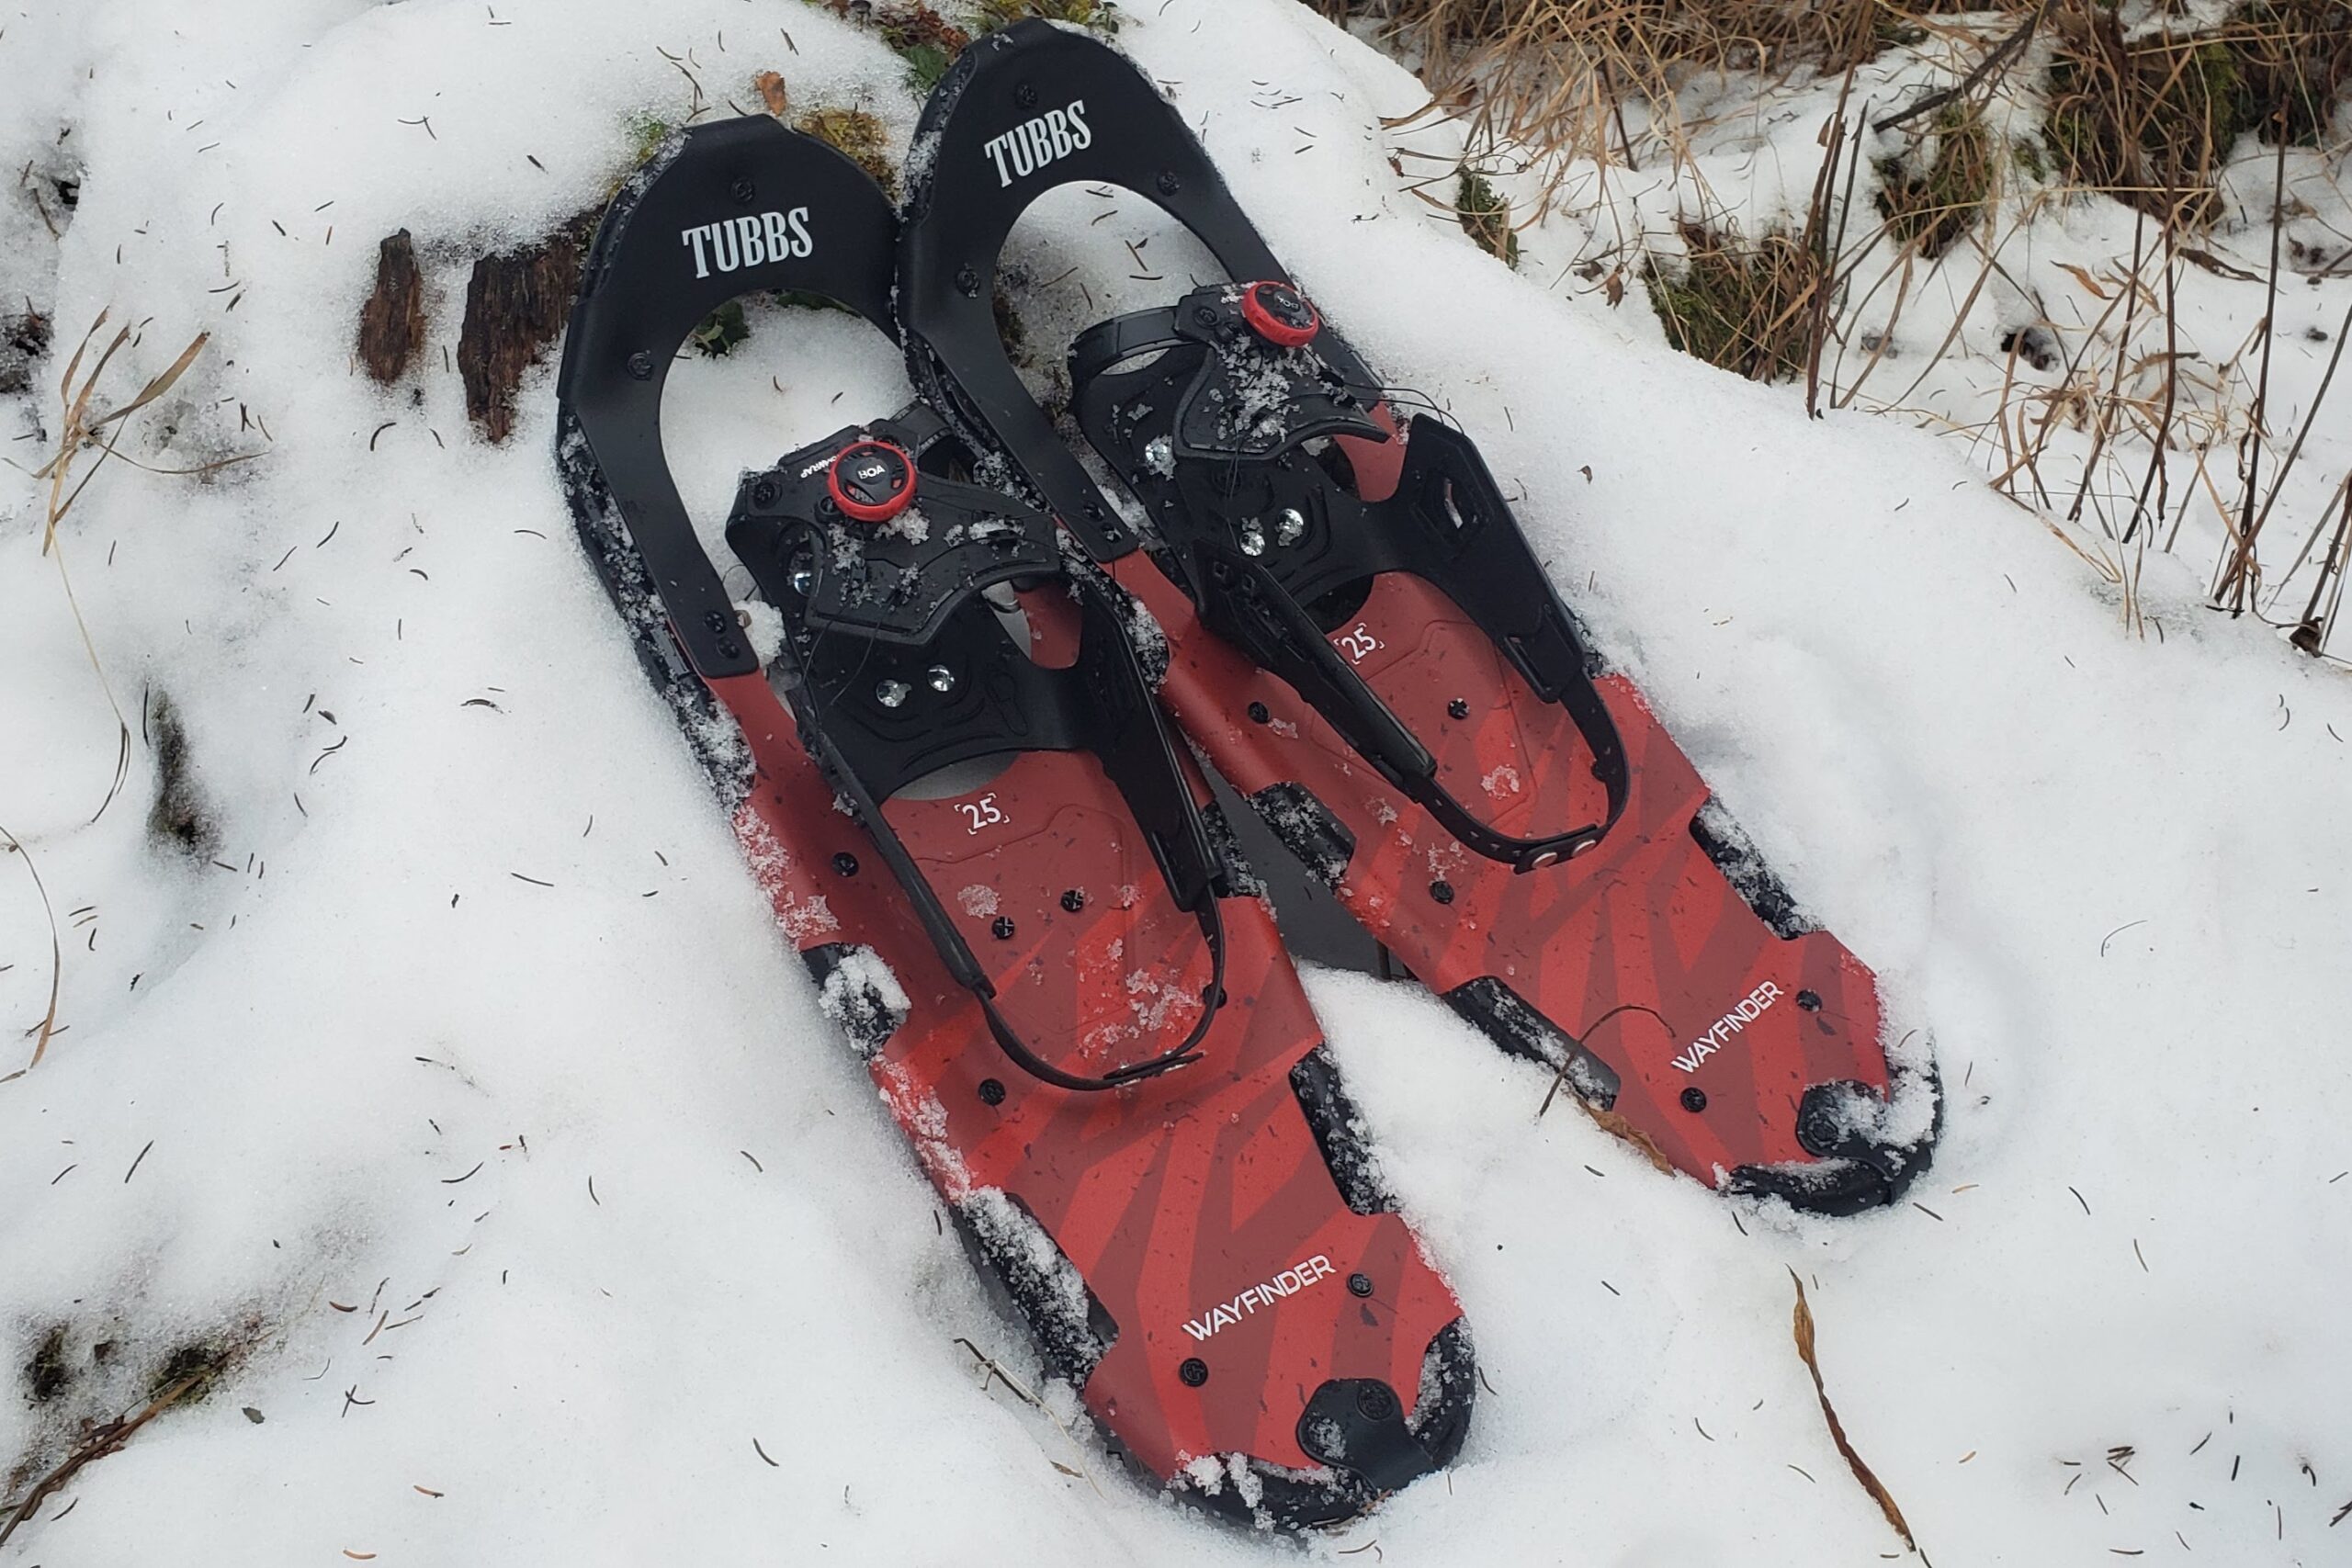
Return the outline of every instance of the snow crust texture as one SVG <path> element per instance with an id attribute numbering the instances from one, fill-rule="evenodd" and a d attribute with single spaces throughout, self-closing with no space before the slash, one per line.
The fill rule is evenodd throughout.
<path id="1" fill-rule="evenodd" d="M 752 105 L 755 71 L 781 71 L 797 103 L 865 107 L 904 144 L 916 109 L 894 55 L 823 9 L 771 0 L 30 2 L 0 21 L 0 162 L 80 179 L 55 240 L 18 187 L 0 196 L 0 304 L 52 313 L 61 346 L 0 412 L 0 818 L 28 855 L 0 852 L 0 1074 L 22 1066 L 49 996 L 51 909 L 62 945 L 61 1032 L 0 1094 L 0 1502 L 192 1365 L 219 1371 L 41 1508 L 0 1564 L 506 1563 L 1261 1563 L 1277 1546 L 1173 1506 L 1122 1474 L 971 1266 L 955 1224 L 756 892 L 710 785 L 575 543 L 556 476 L 551 368 L 525 385 L 514 439 L 481 445 L 447 364 L 473 255 L 529 242 L 600 200 L 630 161 L 630 119 Z M 1804 1277 L 1843 1424 L 1939 1562 L 2339 1562 L 2352 1548 L 2352 1360 L 2341 1326 L 2351 1286 L 2352 685 L 2198 605 L 2192 568 L 2151 556 L 2136 592 L 2165 635 L 2132 637 L 2098 580 L 1945 444 L 1714 373 L 1487 259 L 1390 165 L 1419 85 L 1295 0 L 1178 0 L 1136 10 L 1119 37 L 1174 98 L 1316 301 L 1373 363 L 1472 429 L 1610 662 L 1639 682 L 1795 902 L 1879 968 L 1896 1017 L 1930 1019 L 1949 1104 L 1938 1162 L 1896 1211 L 1839 1224 L 1730 1206 L 1543 1100 L 1551 1074 L 1499 1054 L 1428 997 L 1350 975 L 1309 983 L 1391 1187 L 1465 1303 L 1486 1382 L 1461 1461 L 1304 1554 L 1338 1562 L 1729 1565 L 1868 1563 L 1902 1549 L 1838 1461 L 1790 1338 L 1791 1269 Z M 667 423 L 688 504 L 714 540 L 741 470 L 907 397 L 897 354 L 845 314 L 753 308 L 744 347 L 673 377 Z M 58 541 L 131 742 L 128 782 L 105 812 L 118 730 L 40 534 L 62 360 L 101 309 L 136 331 L 105 383 L 120 400 L 207 330 L 209 348 L 124 439 L 122 457 L 164 470 L 259 454 L 200 481 L 112 461 L 66 517 Z M 1154 231 L 1141 201 L 1070 190 L 1019 233 L 1034 343 L 1210 280 Z M 376 388 L 350 352 L 380 237 L 414 234 L 432 339 L 405 383 Z M 1042 1411 L 978 1373 L 963 1339 L 1045 1394 Z"/>

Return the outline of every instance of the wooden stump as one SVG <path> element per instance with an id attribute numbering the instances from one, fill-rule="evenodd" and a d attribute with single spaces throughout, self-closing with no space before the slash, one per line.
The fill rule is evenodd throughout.
<path id="1" fill-rule="evenodd" d="M 465 389 L 468 412 L 490 442 L 501 442 L 513 433 L 515 394 L 525 374 L 562 330 L 578 288 L 582 254 L 596 218 L 588 213 L 537 246 L 478 260 L 469 281 L 457 360 Z"/>
<path id="2" fill-rule="evenodd" d="M 358 353 L 369 377 L 387 385 L 400 378 L 413 354 L 424 346 L 425 333 L 422 283 L 409 231 L 404 229 L 381 241 L 375 288 L 362 309 L 358 336 Z"/>

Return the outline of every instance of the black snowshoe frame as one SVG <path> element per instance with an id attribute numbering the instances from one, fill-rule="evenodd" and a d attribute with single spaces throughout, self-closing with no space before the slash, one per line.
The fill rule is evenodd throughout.
<path id="1" fill-rule="evenodd" d="M 1109 1089 L 1192 1062 L 1223 1000 L 1225 942 L 1216 898 L 1218 863 L 1136 650 L 1114 585 L 1060 552 L 1050 521 L 1033 507 L 951 477 L 946 426 L 918 408 L 812 445 L 742 484 L 728 536 L 786 624 L 783 674 L 802 740 L 894 874 L 948 973 L 977 998 L 997 1043 L 1027 1073 L 1069 1090 Z M 682 502 L 661 441 L 661 403 L 667 373 L 692 329 L 713 310 L 746 292 L 787 293 L 831 299 L 896 338 L 888 282 L 898 228 L 889 202 L 865 171 L 834 149 L 761 116 L 695 126 L 670 141 L 616 196 L 592 245 L 559 384 L 559 451 L 600 479 L 687 661 L 703 682 L 759 673 L 760 660 Z M 881 807 L 913 780 L 959 761 L 1032 750 L 1091 751 L 1133 813 L 1175 903 L 1198 920 L 1213 965 L 1198 1023 L 1174 1050 L 1095 1077 L 1065 1072 L 1035 1052 L 997 1006 L 993 985 Z M 924 540 L 846 521 L 828 493 L 825 474 L 835 453 L 865 437 L 886 440 L 931 463 L 918 482 L 934 535 Z M 981 593 L 994 585 L 1067 577 L 1080 605 L 1079 658 L 1066 670 L 1042 668 L 1012 641 Z M 963 672 L 951 713 L 928 703 L 899 718 L 872 696 L 883 680 L 922 681 L 934 666 Z"/>
<path id="2" fill-rule="evenodd" d="M 899 300 L 910 374 L 926 399 L 974 445 L 1003 450 L 1094 559 L 1109 563 L 1143 545 L 1062 442 L 1010 362 L 995 325 L 990 289 L 1001 249 L 1021 214 L 1045 192 L 1073 182 L 1109 184 L 1147 197 L 1197 237 L 1236 283 L 1195 290 L 1175 307 L 1136 312 L 1090 328 L 1070 348 L 1075 412 L 1088 437 L 1146 508 L 1164 561 L 1210 628 L 1291 684 L 1355 750 L 1473 851 L 1524 872 L 1590 848 L 1617 822 L 1629 796 L 1627 759 L 1572 617 L 1517 527 L 1491 474 L 1467 437 L 1426 415 L 1411 421 L 1398 485 L 1388 498 L 1366 502 L 1325 466 L 1334 444 L 1393 441 L 1379 383 L 1348 344 L 1325 323 L 1298 344 L 1270 343 L 1244 320 L 1250 286 L 1291 281 L 1176 111 L 1128 60 L 1090 37 L 1042 22 L 1025 22 L 974 41 L 934 91 L 917 130 L 917 173 L 899 243 Z M 1539 697 L 1563 705 L 1584 739 L 1607 802 L 1600 820 L 1523 839 L 1485 824 L 1442 785 L 1431 753 L 1328 641 L 1316 610 L 1391 570 L 1429 581 L 1472 619 Z"/>

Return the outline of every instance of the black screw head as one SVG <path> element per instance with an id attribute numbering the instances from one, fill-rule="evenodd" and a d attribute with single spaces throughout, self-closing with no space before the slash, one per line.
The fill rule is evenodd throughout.
<path id="1" fill-rule="evenodd" d="M 832 866 L 839 874 L 845 876 L 854 876 L 859 869 L 859 862 L 854 854 L 847 852 L 836 852 L 832 859 Z"/>
<path id="2" fill-rule="evenodd" d="M 1064 891 L 1060 897 L 1061 907 L 1067 911 L 1074 914 L 1082 910 L 1086 902 L 1084 894 L 1080 889 L 1072 888 Z"/>
<path id="3" fill-rule="evenodd" d="M 1357 1409 L 1366 1419 L 1384 1422 L 1396 1413 L 1396 1396 L 1384 1383 L 1367 1382 L 1359 1389 L 1356 1398 Z"/>
<path id="4" fill-rule="evenodd" d="M 1173 196 L 1180 190 L 1182 182 L 1174 171 L 1162 171 L 1157 177 L 1155 185 L 1161 195 Z"/>
<path id="5" fill-rule="evenodd" d="M 992 1106 L 1001 1105 L 1006 1097 L 1006 1088 L 1001 1080 L 990 1077 L 983 1079 L 978 1087 L 978 1097 L 986 1104 Z"/>
<path id="6" fill-rule="evenodd" d="M 1024 110 L 1034 108 L 1038 101 L 1037 90 L 1032 83 L 1023 82 L 1017 85 L 1014 93 L 1014 98 L 1017 105 Z"/>
<path id="7" fill-rule="evenodd" d="M 1819 1011 L 1824 1002 L 1818 994 L 1809 989 L 1803 989 L 1796 993 L 1795 1001 L 1802 1010 L 1808 1011 Z"/>
<path id="8" fill-rule="evenodd" d="M 1450 883 L 1442 878 L 1430 882 L 1430 895 L 1434 901 L 1442 905 L 1449 905 L 1454 900 L 1455 891 Z"/>
<path id="9" fill-rule="evenodd" d="M 980 291 L 980 280 L 978 273 L 973 266 L 967 265 L 958 270 L 955 281 L 958 292 L 967 298 L 977 297 Z"/>
<path id="10" fill-rule="evenodd" d="M 1350 1275 L 1347 1281 L 1348 1290 L 1357 1297 L 1368 1297 L 1373 1293 L 1374 1286 L 1372 1280 L 1367 1275 L 1361 1272 L 1356 1272 Z"/>
<path id="11" fill-rule="evenodd" d="M 1195 307 L 1193 314 L 1196 324 L 1204 327 L 1216 326 L 1219 318 L 1216 310 L 1209 305 L 1203 304 Z"/>
<path id="12" fill-rule="evenodd" d="M 992 933 L 998 940 L 1009 940 L 1012 938 L 1016 930 L 1015 923 L 1011 917 L 1000 915 L 993 921 L 990 928 Z"/>
<path id="13" fill-rule="evenodd" d="M 748 176 L 740 176 L 730 185 L 730 194 L 739 204 L 748 205 L 754 199 L 756 193 L 754 182 Z"/>
<path id="14" fill-rule="evenodd" d="M 751 500 L 753 505 L 762 508 L 772 506 L 778 497 L 778 488 L 773 480 L 763 479 L 754 482 L 751 491 Z"/>
<path id="15" fill-rule="evenodd" d="M 1708 1098 L 1703 1089 L 1694 1086 L 1682 1090 L 1679 1100 L 1686 1111 L 1693 1112 L 1703 1111 L 1707 1105 Z"/>
<path id="16" fill-rule="evenodd" d="M 1189 1358 L 1181 1363 L 1178 1371 L 1180 1379 L 1185 1385 L 1197 1388 L 1208 1382 L 1209 1371 L 1204 1362 L 1198 1358 Z"/>
<path id="17" fill-rule="evenodd" d="M 1247 706 L 1247 716 L 1252 723 L 1262 725 L 1268 723 L 1270 718 L 1270 711 L 1262 702 L 1252 702 Z"/>
<path id="18" fill-rule="evenodd" d="M 1450 716 L 1457 720 L 1465 719 L 1469 716 L 1470 709 L 1467 700 L 1456 697 L 1448 704 L 1448 712 Z"/>
<path id="19" fill-rule="evenodd" d="M 1090 521 L 1101 522 L 1104 515 L 1103 509 L 1099 502 L 1090 501 L 1083 505 L 1083 513 Z"/>
<path id="20" fill-rule="evenodd" d="M 742 652 L 741 646 L 730 637 L 722 637 L 716 643 L 716 650 L 723 658 L 731 660 L 741 657 Z"/>
<path id="21" fill-rule="evenodd" d="M 634 378 L 643 380 L 650 378 L 654 369 L 654 358 L 650 352 L 640 350 L 631 355 L 627 361 L 628 373 Z"/>

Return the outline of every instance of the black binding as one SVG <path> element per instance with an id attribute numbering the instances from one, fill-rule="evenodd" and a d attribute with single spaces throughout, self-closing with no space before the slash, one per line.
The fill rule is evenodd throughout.
<path id="1" fill-rule="evenodd" d="M 998 1043 L 1023 1068 L 1066 1089 L 1108 1089 L 1190 1062 L 1223 999 L 1224 942 L 1213 885 L 1216 861 L 1110 590 L 1086 575 L 1077 585 L 1085 627 L 1076 665 L 1045 671 L 1018 653 L 977 595 L 993 583 L 1065 572 L 1048 522 L 999 494 L 924 475 L 928 508 L 966 508 L 1006 524 L 964 544 L 899 551 L 890 536 L 859 526 L 868 551 L 907 569 L 886 592 L 865 592 L 831 570 L 817 604 L 798 607 L 775 547 L 785 525 L 754 496 L 764 479 L 782 502 L 797 493 L 767 475 L 747 479 L 739 511 L 746 563 L 787 623 L 787 645 L 809 650 L 793 704 L 804 744 L 854 806 L 956 981 L 975 992 Z M 695 536 L 662 447 L 661 401 L 667 373 L 689 333 L 715 309 L 747 292 L 793 292 L 832 299 L 895 336 L 889 277 L 898 229 L 890 203 L 862 168 L 828 145 L 756 116 L 697 125 L 673 137 L 616 193 L 597 231 L 568 333 L 559 382 L 558 457 L 566 470 L 594 475 L 610 496 L 680 648 L 704 683 L 760 671 L 715 565 Z M 1136 816 L 1177 902 L 1199 919 L 1212 954 L 1213 978 L 1200 1023 L 1176 1050 L 1093 1079 L 1060 1071 L 1029 1049 L 994 1004 L 990 984 L 878 807 L 912 778 L 959 759 L 1032 748 L 1095 750 Z M 947 729 L 893 739 L 887 725 L 859 725 L 854 705 L 806 701 L 831 666 L 817 637 L 930 666 L 945 648 L 996 665 L 1019 693 Z M 883 426 L 915 451 L 935 448 L 944 427 L 914 412 Z"/>
<path id="2" fill-rule="evenodd" d="M 1569 615 L 1516 525 L 1491 474 L 1468 439 L 1435 419 L 1418 415 L 1409 425 L 1400 481 L 1389 500 L 1367 503 L 1326 469 L 1316 450 L 1328 436 L 1386 439 L 1344 377 L 1313 344 L 1277 350 L 1243 323 L 1235 286 L 1196 289 L 1176 307 L 1115 319 L 1086 332 L 1071 348 L 1075 419 L 1144 504 L 1206 626 L 1291 684 L 1362 754 L 1471 850 L 1524 871 L 1577 853 L 1598 842 L 1622 816 L 1630 792 L 1626 757 Z M 1584 738 L 1607 798 L 1601 820 L 1531 839 L 1501 834 L 1478 819 L 1441 784 L 1435 760 L 1331 644 L 1313 605 L 1355 605 L 1373 577 L 1396 570 L 1430 581 L 1468 615 L 1541 698 L 1564 705 Z"/>
<path id="3" fill-rule="evenodd" d="M 813 758 L 866 829 L 954 979 L 975 995 L 1001 1049 L 1032 1076 L 1070 1090 L 1109 1089 L 1193 1062 L 1222 1001 L 1225 951 L 1214 853 L 1118 605 L 1091 570 L 1066 570 L 1050 518 L 1003 493 L 922 469 L 910 528 L 846 520 L 827 489 L 831 457 L 860 441 L 885 441 L 922 459 L 946 435 L 941 421 L 917 404 L 891 419 L 847 428 L 784 457 L 771 471 L 744 476 L 726 536 L 786 624 L 775 671 Z M 996 1005 L 994 986 L 880 807 L 896 793 L 937 770 L 984 757 L 1037 750 L 1088 750 L 1099 758 L 1144 835 L 1175 904 L 1195 916 L 1213 961 L 1201 1019 L 1178 1047 L 1092 1078 L 1060 1070 L 1031 1050 Z M 982 595 L 992 586 L 1067 577 L 1082 623 L 1076 660 L 1062 670 L 1034 663 Z"/>
<path id="4" fill-rule="evenodd" d="M 1567 611 L 1521 534 L 1487 467 L 1465 437 L 1430 418 L 1411 423 L 1403 481 L 1390 502 L 1364 504 L 1302 450 L 1327 436 L 1386 437 L 1371 417 L 1380 385 L 1350 346 L 1327 325 L 1306 348 L 1275 349 L 1241 325 L 1235 285 L 1091 328 L 1071 349 L 1078 419 L 1092 442 L 1147 506 L 1204 623 L 1291 683 L 1358 750 L 1473 851 L 1526 871 L 1591 847 L 1615 824 L 1628 799 L 1626 758 Z M 972 440 L 1008 451 L 1049 506 L 1098 561 L 1116 558 L 1138 545 L 1022 384 L 998 337 L 989 291 L 1002 243 L 1021 213 L 1045 192 L 1069 182 L 1110 183 L 1148 197 L 1194 233 L 1235 280 L 1290 282 L 1176 110 L 1125 57 L 1082 33 L 1029 21 L 974 41 L 935 89 L 917 128 L 917 175 L 900 236 L 899 300 L 911 377 L 925 397 Z M 1327 642 L 1309 605 L 1389 570 L 1411 572 L 1438 585 L 1481 627 L 1539 695 L 1565 705 L 1585 738 L 1608 798 L 1602 820 L 1529 840 L 1488 829 L 1439 784 L 1431 755 Z M 1250 554 L 1250 524 L 1267 528 L 1285 507 L 1300 513 L 1307 536 L 1296 551 Z M 1144 460 L 1148 434 L 1122 447 L 1145 424 L 1171 442 L 1161 462 Z M 1286 400 L 1254 392 L 1268 367 L 1287 375 Z M 1108 375 L 1120 363 L 1158 352 L 1160 360 L 1122 380 Z"/>
<path id="5" fill-rule="evenodd" d="M 1069 183 L 1110 183 L 1149 198 L 1201 238 L 1234 278 L 1288 278 L 1176 111 L 1125 58 L 1082 33 L 1032 19 L 979 38 L 960 53 L 928 101 L 916 130 L 899 267 L 899 310 L 911 377 L 919 391 L 972 440 L 1012 453 L 1052 510 L 1100 562 L 1125 555 L 1138 544 L 1053 430 L 1005 355 L 994 322 L 990 286 L 1004 241 L 1022 212 L 1043 193 Z M 1340 344 L 1336 356 L 1351 381 L 1370 385 L 1370 373 Z M 1040 122 L 1050 160 L 1038 165 L 1023 128 Z M 1076 130 L 1069 118 L 1071 105 L 1080 107 Z M 999 139 L 1023 137 L 1021 150 Z"/>

